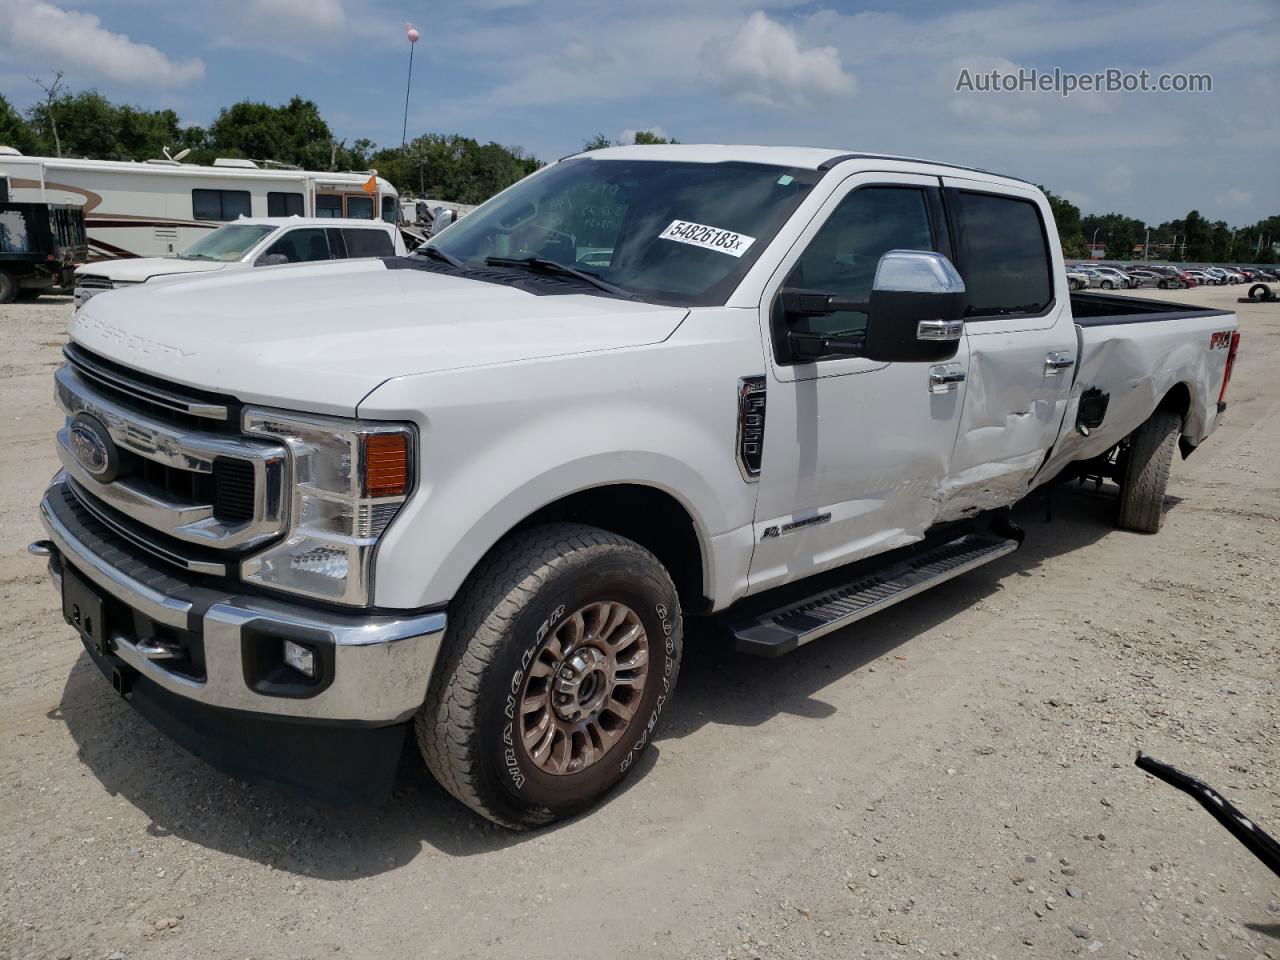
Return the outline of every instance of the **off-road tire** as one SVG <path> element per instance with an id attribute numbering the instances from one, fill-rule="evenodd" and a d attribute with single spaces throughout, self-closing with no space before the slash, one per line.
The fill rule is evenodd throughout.
<path id="1" fill-rule="evenodd" d="M 676 683 L 682 647 L 682 622 L 677 592 L 666 570 L 652 553 L 625 537 L 583 524 L 555 523 L 518 532 L 499 545 L 481 563 L 450 606 L 448 627 L 425 701 L 415 720 L 416 737 L 428 768 L 445 790 L 477 813 L 504 827 L 526 830 L 583 811 L 624 778 L 647 747 Z M 579 772 L 554 775 L 539 768 L 520 742 L 516 705 L 529 670 L 557 629 L 583 605 L 600 601 L 623 603 L 634 609 L 648 638 L 648 673 L 633 717 L 618 740 L 597 760 Z"/>
<path id="2" fill-rule="evenodd" d="M 1178 413 L 1159 409 L 1130 436 L 1121 471 L 1118 525 L 1124 529 L 1154 534 L 1159 531 L 1163 517 L 1163 507 L 1171 466 L 1182 428 L 1182 418 Z"/>
<path id="3" fill-rule="evenodd" d="M 9 304 L 16 300 L 18 292 L 18 285 L 16 279 L 8 272 L 0 270 L 0 304 Z"/>

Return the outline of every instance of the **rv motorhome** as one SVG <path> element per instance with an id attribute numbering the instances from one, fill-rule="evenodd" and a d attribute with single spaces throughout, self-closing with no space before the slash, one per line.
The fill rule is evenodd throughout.
<path id="1" fill-rule="evenodd" d="M 106 161 L 26 156 L 0 145 L 0 194 L 7 192 L 10 200 L 83 205 L 91 258 L 171 256 L 221 224 L 243 217 L 301 216 L 399 221 L 399 197 L 393 185 L 371 172 L 315 172 L 241 159 L 218 158 L 209 166 L 168 159 L 144 161 Z"/>

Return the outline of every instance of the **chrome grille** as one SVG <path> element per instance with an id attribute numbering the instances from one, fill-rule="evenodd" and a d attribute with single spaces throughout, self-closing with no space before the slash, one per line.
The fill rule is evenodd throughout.
<path id="1" fill-rule="evenodd" d="M 195 419 L 203 430 L 183 425 L 192 415 L 178 410 L 201 407 L 174 385 L 149 378 L 145 381 L 117 377 L 117 366 L 74 347 L 68 350 L 68 363 L 55 373 L 55 397 L 69 419 L 58 435 L 58 456 L 78 498 L 107 524 L 122 535 L 171 563 L 208 573 L 221 551 L 249 549 L 282 535 L 287 525 L 289 454 L 282 443 L 229 433 L 212 419 Z M 71 424 L 86 417 L 103 429 L 115 448 L 120 473 L 108 482 L 100 482 L 75 455 Z"/>
<path id="2" fill-rule="evenodd" d="M 73 343 L 63 348 L 65 356 L 78 375 L 109 395 L 128 404 L 140 404 L 154 415 L 180 415 L 206 420 L 226 422 L 230 420 L 234 411 L 234 401 L 201 391 L 176 390 L 158 380 L 97 356 Z"/>
<path id="3" fill-rule="evenodd" d="M 83 274 L 76 277 L 75 282 L 77 286 L 89 289 L 106 290 L 113 289 L 113 282 L 105 276 Z"/>

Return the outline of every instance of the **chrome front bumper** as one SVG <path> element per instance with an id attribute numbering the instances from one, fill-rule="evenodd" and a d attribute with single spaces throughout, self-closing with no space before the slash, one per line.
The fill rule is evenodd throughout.
<path id="1" fill-rule="evenodd" d="M 102 535 L 65 508 L 65 478 L 59 473 L 40 504 L 40 517 L 51 542 L 50 573 L 60 589 L 64 563 L 104 595 L 161 626 L 198 635 L 203 646 L 204 678 L 198 680 L 169 669 L 146 641 L 128 632 L 129 617 L 109 618 L 109 653 L 164 690 L 198 704 L 275 716 L 375 725 L 395 723 L 409 718 L 421 706 L 444 633 L 447 618 L 443 612 L 396 615 L 354 615 L 182 583 L 143 556 L 128 553 L 127 546 L 105 544 Z M 288 639 L 300 638 L 322 649 L 328 675 L 316 693 L 267 693 L 247 675 L 254 645 L 269 646 L 271 656 Z"/>

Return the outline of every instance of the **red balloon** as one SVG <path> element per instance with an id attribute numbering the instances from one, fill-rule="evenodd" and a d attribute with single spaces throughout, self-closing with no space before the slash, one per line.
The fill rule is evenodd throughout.
<path id="1" fill-rule="evenodd" d="M 420 38 L 420 32 L 409 23 L 405 24 L 406 35 L 410 43 L 413 44 L 417 42 Z"/>

